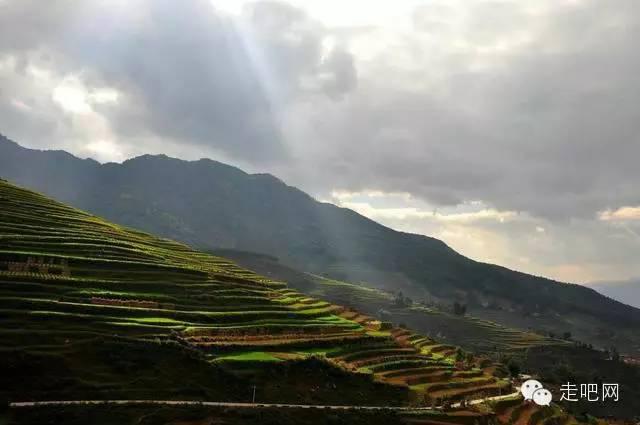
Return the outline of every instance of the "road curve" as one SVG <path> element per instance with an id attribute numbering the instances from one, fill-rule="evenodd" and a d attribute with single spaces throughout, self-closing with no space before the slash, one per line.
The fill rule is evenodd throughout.
<path id="1" fill-rule="evenodd" d="M 56 400 L 54 401 L 36 401 L 14 402 L 9 403 L 9 408 L 25 408 L 55 406 L 86 405 L 156 405 L 179 406 L 199 406 L 222 407 L 249 408 L 277 408 L 345 410 L 383 410 L 406 411 L 436 411 L 442 409 L 442 406 L 433 408 L 429 407 L 389 406 L 333 405 L 317 405 L 295 404 L 269 403 L 250 403 L 228 402 L 195 401 L 187 400 Z M 510 398 L 519 395 L 519 391 L 511 394 L 467 401 L 467 405 L 475 405 L 490 401 L 495 401 Z M 461 403 L 455 403 L 451 407 L 461 407 Z"/>

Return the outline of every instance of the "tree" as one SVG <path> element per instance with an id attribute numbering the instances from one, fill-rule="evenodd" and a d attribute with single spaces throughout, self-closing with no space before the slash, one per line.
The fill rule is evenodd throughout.
<path id="1" fill-rule="evenodd" d="M 413 301 L 409 298 L 404 296 L 403 292 L 402 291 L 398 291 L 398 292 L 395 296 L 394 300 L 394 304 L 398 307 L 405 307 Z"/>
<path id="2" fill-rule="evenodd" d="M 521 369 L 520 365 L 515 361 L 512 358 L 507 365 L 509 372 L 510 375 L 515 378 L 516 377 L 520 375 Z"/>
<path id="3" fill-rule="evenodd" d="M 567 332 L 569 331 L 563 333 L 563 339 L 568 340 L 570 340 L 572 336 L 571 332 Z"/>
<path id="4" fill-rule="evenodd" d="M 611 347 L 610 351 L 611 359 L 612 360 L 616 362 L 620 361 L 621 357 L 616 347 Z"/>
<path id="5" fill-rule="evenodd" d="M 467 308 L 466 304 L 462 304 L 456 301 L 453 305 L 453 310 L 454 314 L 460 316 L 464 316 L 466 313 Z"/>

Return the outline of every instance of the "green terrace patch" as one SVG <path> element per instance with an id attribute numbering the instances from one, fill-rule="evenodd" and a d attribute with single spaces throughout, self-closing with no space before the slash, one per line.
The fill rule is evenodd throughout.
<path id="1" fill-rule="evenodd" d="M 216 361 L 261 361 L 259 362 L 268 361 L 283 361 L 282 359 L 275 356 L 273 354 L 261 351 L 249 351 L 251 352 L 246 352 L 219 357 Z"/>

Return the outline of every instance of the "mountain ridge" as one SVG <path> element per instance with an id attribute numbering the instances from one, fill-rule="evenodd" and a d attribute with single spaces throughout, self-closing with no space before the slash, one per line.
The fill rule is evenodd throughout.
<path id="1" fill-rule="evenodd" d="M 235 167 L 211 160 L 185 161 L 161 155 L 145 155 L 119 163 L 101 164 L 68 156 L 63 158 L 46 151 L 34 151 L 0 140 L 0 174 L 24 186 L 38 190 L 72 205 L 116 222 L 187 243 L 202 249 L 218 248 L 243 250 L 269 254 L 298 269 L 346 281 L 362 282 L 375 287 L 401 292 L 418 299 L 465 303 L 480 317 L 547 332 L 571 331 L 579 338 L 604 346 L 614 344 L 633 350 L 640 346 L 640 341 L 626 330 L 640 324 L 640 310 L 607 298 L 586 287 L 534 276 L 496 265 L 477 262 L 458 253 L 439 240 L 428 236 L 395 231 L 349 209 L 317 201 L 302 191 L 269 174 L 249 174 Z M 555 319 L 560 314 L 567 319 Z"/>
<path id="2" fill-rule="evenodd" d="M 613 281 L 591 282 L 584 285 L 589 287 L 606 296 L 615 300 L 619 301 L 637 308 L 640 308 L 640 278 L 633 278 L 628 280 L 618 281 Z"/>

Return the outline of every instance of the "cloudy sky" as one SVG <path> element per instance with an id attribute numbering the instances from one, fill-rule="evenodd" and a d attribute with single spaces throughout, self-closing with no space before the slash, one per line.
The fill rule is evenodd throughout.
<path id="1" fill-rule="evenodd" d="M 0 0 L 0 132 L 27 147 L 63 149 L 102 161 L 119 161 L 144 153 L 162 153 L 187 159 L 209 157 L 253 171 L 270 172 L 321 199 L 354 209 L 393 228 L 436 236 L 470 257 L 566 281 L 623 280 L 640 275 L 640 83 L 640 57 L 636 41 L 640 39 L 640 3 L 636 0 L 392 0 L 301 0 L 256 2 L 203 0 Z"/>

